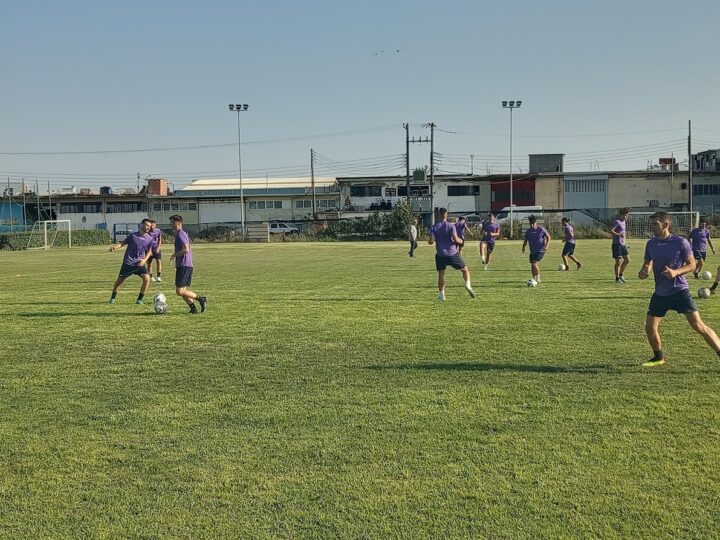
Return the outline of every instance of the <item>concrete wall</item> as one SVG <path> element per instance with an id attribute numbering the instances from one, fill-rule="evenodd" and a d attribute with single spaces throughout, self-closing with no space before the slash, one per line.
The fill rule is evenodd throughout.
<path id="1" fill-rule="evenodd" d="M 671 173 L 647 173 L 642 171 L 637 173 L 610 174 L 608 189 L 608 208 L 635 207 L 643 207 L 650 206 L 652 201 L 658 202 L 652 206 L 669 207 L 675 204 L 686 204 L 688 199 L 688 191 L 681 188 L 682 184 L 687 184 L 687 174 L 676 174 L 671 177 Z"/>
<path id="2" fill-rule="evenodd" d="M 56 213 L 56 219 L 61 220 L 70 220 L 72 229 L 77 230 L 96 229 L 98 224 L 105 224 L 107 229 L 112 232 L 114 224 L 138 223 L 149 216 L 147 212 L 130 212 L 128 213 L 109 213 L 105 214 L 99 213 Z"/>

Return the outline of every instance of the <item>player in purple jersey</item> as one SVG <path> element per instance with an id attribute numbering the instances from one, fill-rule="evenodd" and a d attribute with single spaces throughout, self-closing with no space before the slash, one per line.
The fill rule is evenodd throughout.
<path id="1" fill-rule="evenodd" d="M 200 312 L 205 312 L 207 304 L 207 298 L 196 293 L 188 289 L 192 282 L 193 268 L 193 262 L 189 236 L 183 229 L 183 218 L 179 215 L 174 215 L 169 218 L 175 234 L 175 238 L 174 245 L 175 251 L 170 259 L 171 264 L 175 259 L 176 267 L 176 276 L 175 280 L 176 294 L 184 299 L 190 309 L 190 314 L 195 314 L 198 312 L 193 300 L 198 300 L 200 307 Z"/>
<path id="2" fill-rule="evenodd" d="M 615 279 L 617 284 L 624 284 L 628 282 L 624 279 L 624 271 L 630 262 L 628 249 L 626 245 L 626 221 L 629 215 L 629 208 L 624 208 L 618 211 L 618 218 L 614 223 L 610 232 L 612 236 L 612 255 L 615 260 L 614 273 L 615 271 Z"/>
<path id="3" fill-rule="evenodd" d="M 462 271 L 466 289 L 471 298 L 475 298 L 475 294 L 472 288 L 470 278 L 470 274 L 463 259 L 458 252 L 457 245 L 461 243 L 461 240 L 456 233 L 455 226 L 447 221 L 447 209 L 441 207 L 438 213 L 440 220 L 431 227 L 429 232 L 428 241 L 430 245 L 436 244 L 436 253 L 435 258 L 438 275 L 438 299 L 445 302 L 445 271 L 448 265 Z"/>
<path id="4" fill-rule="evenodd" d="M 461 257 L 465 242 L 465 238 L 466 234 L 469 236 L 473 236 L 467 224 L 465 216 L 460 216 L 455 226 L 457 235 L 462 242 L 458 246 L 458 253 Z"/>
<path id="5" fill-rule="evenodd" d="M 162 230 L 156 226 L 156 220 L 151 220 L 151 228 L 149 232 L 150 235 L 153 239 L 151 256 L 148 261 L 148 269 L 152 282 L 162 282 L 161 276 L 162 266 L 161 254 L 162 240 Z M 153 260 L 156 261 L 157 277 L 153 277 L 152 272 L 152 264 Z"/>
<path id="6" fill-rule="evenodd" d="M 540 262 L 547 251 L 551 238 L 547 230 L 537 224 L 537 216 L 531 215 L 528 219 L 530 227 L 526 230 L 524 240 L 522 247 L 522 253 L 525 253 L 526 246 L 529 244 L 530 250 L 529 261 L 531 265 L 531 271 L 532 277 L 536 282 L 540 283 Z"/>
<path id="7" fill-rule="evenodd" d="M 639 279 L 647 279 L 652 268 L 655 281 L 655 291 L 651 299 L 647 314 L 645 328 L 648 341 L 654 352 L 654 357 L 641 365 L 651 367 L 664 364 L 666 360 L 663 352 L 659 330 L 660 322 L 669 309 L 685 315 L 691 327 L 698 332 L 720 357 L 720 340 L 714 331 L 703 322 L 690 293 L 687 281 L 684 276 L 695 268 L 695 262 L 689 242 L 684 238 L 671 234 L 671 215 L 665 212 L 657 212 L 650 217 L 650 225 L 654 237 L 647 242 L 643 265 L 638 274 Z"/>
<path id="8" fill-rule="evenodd" d="M 707 255 L 707 247 L 709 246 L 715 255 L 715 250 L 710 238 L 710 230 L 706 227 L 706 218 L 701 218 L 700 221 L 699 226 L 691 231 L 688 235 L 688 239 L 692 245 L 693 255 L 697 264 L 693 273 L 695 278 L 697 280 L 702 269 Z"/>
<path id="9" fill-rule="evenodd" d="M 570 222 L 569 218 L 563 217 L 561 221 L 563 226 L 564 236 L 564 245 L 561 257 L 563 261 L 564 270 L 569 271 L 568 259 L 572 260 L 577 265 L 577 270 L 581 270 L 582 264 L 574 255 L 576 244 L 574 233 L 574 229 Z"/>
<path id="10" fill-rule="evenodd" d="M 126 249 L 119 275 L 114 285 L 109 303 L 115 304 L 118 291 L 126 278 L 132 275 L 137 275 L 141 277 L 142 283 L 136 304 L 143 304 L 144 293 L 146 293 L 150 283 L 150 277 L 148 273 L 147 262 L 151 252 L 152 237 L 148 234 L 151 227 L 151 220 L 143 219 L 140 230 L 127 236 L 121 243 L 113 244 L 108 251 L 113 252 L 126 245 Z"/>
<path id="11" fill-rule="evenodd" d="M 495 220 L 495 216 L 492 212 L 488 212 L 488 220 L 483 223 L 481 227 L 482 233 L 480 245 L 480 249 L 481 261 L 484 266 L 484 270 L 488 269 L 490 261 L 495 245 L 496 238 L 500 235 L 500 225 Z"/>

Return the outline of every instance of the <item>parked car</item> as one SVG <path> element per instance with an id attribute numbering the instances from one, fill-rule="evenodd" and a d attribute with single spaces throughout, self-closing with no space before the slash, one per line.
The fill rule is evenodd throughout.
<path id="1" fill-rule="evenodd" d="M 299 234 L 299 229 L 282 222 L 277 223 L 270 223 L 270 234 Z"/>
<path id="2" fill-rule="evenodd" d="M 526 220 L 529 216 L 534 215 L 539 218 L 542 218 L 543 206 L 517 206 L 513 205 L 513 220 L 518 221 Z M 501 224 L 509 221 L 510 217 L 510 207 L 503 207 L 496 215 L 497 221 Z"/>

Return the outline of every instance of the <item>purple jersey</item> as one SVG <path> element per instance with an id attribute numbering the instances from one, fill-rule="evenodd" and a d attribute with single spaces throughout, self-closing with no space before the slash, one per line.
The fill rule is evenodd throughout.
<path id="1" fill-rule="evenodd" d="M 688 241 L 684 238 L 675 235 L 671 235 L 665 239 L 654 237 L 647 242 L 644 257 L 646 262 L 652 260 L 655 283 L 655 293 L 660 296 L 668 296 L 690 288 L 684 275 L 669 279 L 661 275 L 666 266 L 672 269 L 677 269 L 685 265 L 685 261 L 692 257 L 692 250 Z"/>
<path id="2" fill-rule="evenodd" d="M 565 241 L 566 243 L 575 244 L 574 229 L 570 223 L 568 223 L 563 227 L 565 236 Z"/>
<path id="3" fill-rule="evenodd" d="M 707 253 L 707 242 L 710 237 L 710 231 L 705 228 L 698 227 L 692 230 L 689 236 L 691 245 L 693 250 L 702 253 Z"/>
<path id="4" fill-rule="evenodd" d="M 455 226 L 456 230 L 456 234 L 462 239 L 464 239 L 465 235 L 465 231 L 467 227 L 467 223 L 465 222 L 458 222 Z"/>
<path id="5" fill-rule="evenodd" d="M 148 250 L 151 247 L 152 239 L 150 235 L 137 231 L 127 236 L 124 241 L 127 247 L 123 259 L 123 264 L 134 266 L 139 266 L 141 261 L 145 258 Z"/>
<path id="6" fill-rule="evenodd" d="M 546 230 L 543 227 L 539 226 L 536 228 L 530 227 L 526 230 L 525 235 L 525 239 L 528 243 L 530 247 L 530 253 L 538 253 L 543 251 L 545 247 L 545 236 L 549 236 Z"/>
<path id="7" fill-rule="evenodd" d="M 176 252 L 182 249 L 184 245 L 187 245 L 190 251 L 175 259 L 176 263 L 176 267 L 193 267 L 192 255 L 189 236 L 185 230 L 180 229 L 175 234 L 174 247 Z"/>
<path id="8" fill-rule="evenodd" d="M 154 252 L 158 247 L 159 246 L 160 238 L 162 235 L 162 230 L 156 227 L 150 231 L 149 234 L 152 238 L 152 242 L 151 246 Z"/>
<path id="9" fill-rule="evenodd" d="M 494 243 L 497 238 L 493 236 L 489 233 L 494 233 L 499 232 L 499 224 L 496 222 L 491 222 L 487 221 L 482 223 L 482 228 L 483 234 L 482 241 L 488 243 Z"/>
<path id="10" fill-rule="evenodd" d="M 612 230 L 618 233 L 622 233 L 623 237 L 613 236 L 612 243 L 615 244 L 625 245 L 626 222 L 618 219 L 614 222 Z"/>
<path id="11" fill-rule="evenodd" d="M 450 256 L 457 255 L 458 252 L 456 244 L 452 241 L 452 233 L 455 232 L 455 226 L 447 221 L 442 221 L 434 224 L 430 229 L 429 233 L 435 240 L 437 254 L 443 256 Z"/>

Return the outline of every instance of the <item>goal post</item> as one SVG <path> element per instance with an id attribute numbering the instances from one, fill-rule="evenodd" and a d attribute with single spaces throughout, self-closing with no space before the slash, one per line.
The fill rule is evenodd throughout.
<path id="1" fill-rule="evenodd" d="M 27 250 L 38 249 L 48 250 L 53 247 L 63 247 L 72 248 L 72 229 L 70 220 L 45 220 L 35 222 L 28 237 Z"/>
<path id="2" fill-rule="evenodd" d="M 638 238 L 651 238 L 653 235 L 649 223 L 649 218 L 655 212 L 631 212 L 627 220 L 626 228 L 628 236 Z M 668 212 L 672 218 L 671 231 L 675 234 L 682 236 L 686 236 L 693 229 L 699 226 L 699 212 L 693 211 L 685 211 L 683 212 Z"/>

